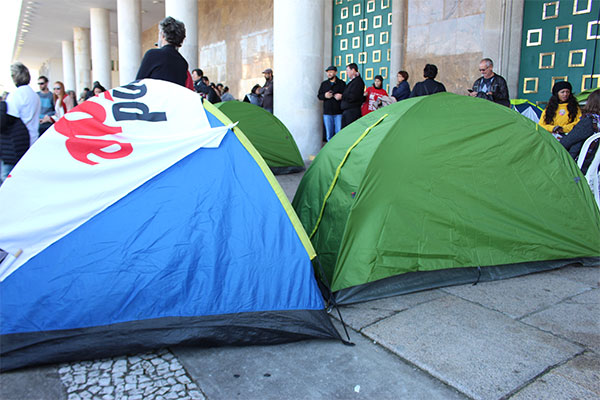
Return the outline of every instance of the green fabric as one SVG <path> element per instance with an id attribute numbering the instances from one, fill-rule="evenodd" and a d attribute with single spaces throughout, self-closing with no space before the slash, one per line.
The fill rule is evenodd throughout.
<path id="1" fill-rule="evenodd" d="M 576 95 L 575 97 L 578 102 L 582 102 L 587 101 L 587 99 L 592 92 L 599 89 L 600 88 L 590 88 L 592 89 L 588 89 Z"/>
<path id="2" fill-rule="evenodd" d="M 312 241 L 334 291 L 413 271 L 428 271 L 452 268 L 501 265 L 527 262 L 600 256 L 600 214 L 585 179 L 565 149 L 547 132 L 528 119 L 505 107 L 480 99 L 445 93 L 398 102 L 371 113 L 342 130 L 323 148 L 306 173 L 292 202 L 305 229 L 310 232 L 315 225 L 325 194 L 346 151 L 366 129 L 385 114 L 390 115 L 371 130 L 351 152 L 326 203 L 321 223 Z"/>
<path id="3" fill-rule="evenodd" d="M 518 105 L 524 104 L 528 104 L 532 106 L 541 110 L 542 110 L 540 107 L 530 101 L 526 99 L 511 99 L 510 102 L 510 104 L 515 106 Z"/>
<path id="4" fill-rule="evenodd" d="M 239 121 L 238 126 L 245 134 L 264 159 L 269 167 L 304 166 L 304 162 L 296 144 L 291 134 L 282 122 L 269 112 L 259 107 L 246 102 L 231 101 L 214 104 L 214 105 L 231 120 L 235 122 Z"/>

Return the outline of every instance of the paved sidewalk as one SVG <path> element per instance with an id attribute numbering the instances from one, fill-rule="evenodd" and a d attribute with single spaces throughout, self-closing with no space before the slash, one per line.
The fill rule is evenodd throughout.
<path id="1" fill-rule="evenodd" d="M 342 313 L 355 346 L 351 347 L 336 341 L 312 340 L 281 345 L 214 348 L 178 348 L 109 359 L 32 368 L 0 374 L 0 399 L 32 400 L 39 399 L 238 399 L 525 399 L 600 399 L 600 268 L 567 267 L 563 269 L 500 281 L 443 288 L 342 307 Z M 302 174 L 278 176 L 279 181 L 291 199 Z"/>

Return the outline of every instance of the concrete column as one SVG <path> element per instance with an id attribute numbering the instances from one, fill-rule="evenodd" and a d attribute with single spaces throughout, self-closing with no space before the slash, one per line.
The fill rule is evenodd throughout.
<path id="1" fill-rule="evenodd" d="M 198 67 L 199 62 L 198 51 L 198 0 L 167 0 L 165 3 L 165 15 L 166 17 L 170 16 L 184 23 L 186 30 L 186 37 L 179 51 L 188 63 L 189 69 L 191 70 Z"/>
<path id="2" fill-rule="evenodd" d="M 524 0 L 486 0 L 483 39 L 483 57 L 491 58 L 494 62 L 494 71 L 503 76 L 507 81 L 509 91 L 509 95 L 513 98 L 517 96 L 517 91 L 519 75 L 521 42 Z"/>
<path id="3" fill-rule="evenodd" d="M 111 71 L 110 42 L 110 35 L 109 12 L 107 9 L 99 8 L 90 8 L 90 31 L 93 81 L 98 81 L 107 89 L 112 88 Z"/>
<path id="4" fill-rule="evenodd" d="M 91 89 L 91 74 L 90 51 L 90 43 L 89 39 L 90 29 L 79 27 L 73 27 L 74 39 L 74 56 L 75 66 L 76 88 L 77 95 L 82 92 L 84 87 L 87 87 Z"/>
<path id="5" fill-rule="evenodd" d="M 323 44 L 323 60 L 324 64 L 323 66 L 323 70 L 329 66 L 334 64 L 332 56 L 333 38 L 333 1 L 325 1 L 324 5 Z M 323 76 L 323 80 L 326 79 L 326 73 L 323 71 L 322 76 Z"/>
<path id="6" fill-rule="evenodd" d="M 74 55 L 74 49 L 72 41 L 66 41 L 62 40 L 62 55 L 63 77 L 63 81 L 66 90 L 76 90 L 75 66 Z"/>
<path id="7" fill-rule="evenodd" d="M 118 0 L 117 5 L 118 31 L 119 78 L 120 85 L 124 85 L 134 80 L 137 74 L 141 61 L 142 52 L 141 39 L 141 0 Z"/>
<path id="8" fill-rule="evenodd" d="M 390 55 L 390 63 L 389 80 L 390 88 L 396 86 L 397 82 L 397 72 L 404 69 L 406 49 L 406 36 L 408 8 L 407 0 L 392 0 L 392 23 L 391 32 Z"/>
<path id="9" fill-rule="evenodd" d="M 304 160 L 318 153 L 322 143 L 322 108 L 316 96 L 316 89 L 323 79 L 323 48 L 324 2 L 320 0 L 291 1 L 285 0 L 274 0 L 274 67 L 274 113 L 293 134 Z M 310 20 L 310 29 L 307 29 L 307 24 Z"/>

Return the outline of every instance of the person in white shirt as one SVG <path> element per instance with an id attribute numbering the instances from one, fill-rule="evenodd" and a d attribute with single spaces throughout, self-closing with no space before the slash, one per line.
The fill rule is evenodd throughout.
<path id="1" fill-rule="evenodd" d="M 29 86 L 30 80 L 30 74 L 28 68 L 20 62 L 16 62 L 10 66 L 11 73 L 11 77 L 17 89 L 9 94 L 6 100 L 7 106 L 7 114 L 20 119 L 26 126 L 29 132 L 30 138 L 30 147 L 38 139 L 39 135 L 38 129 L 40 121 L 39 117 L 41 108 L 40 98 L 33 89 Z"/>

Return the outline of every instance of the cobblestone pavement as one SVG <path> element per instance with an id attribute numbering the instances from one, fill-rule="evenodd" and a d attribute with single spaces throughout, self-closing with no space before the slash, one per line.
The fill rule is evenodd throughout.
<path id="1" fill-rule="evenodd" d="M 204 400 L 205 397 L 194 382 L 190 378 L 177 358 L 169 350 L 160 351 L 138 355 L 64 364 L 60 365 L 59 372 L 61 380 L 67 389 L 68 400 L 84 400 L 91 399 L 114 400 L 165 400 L 169 399 L 186 400 Z"/>

